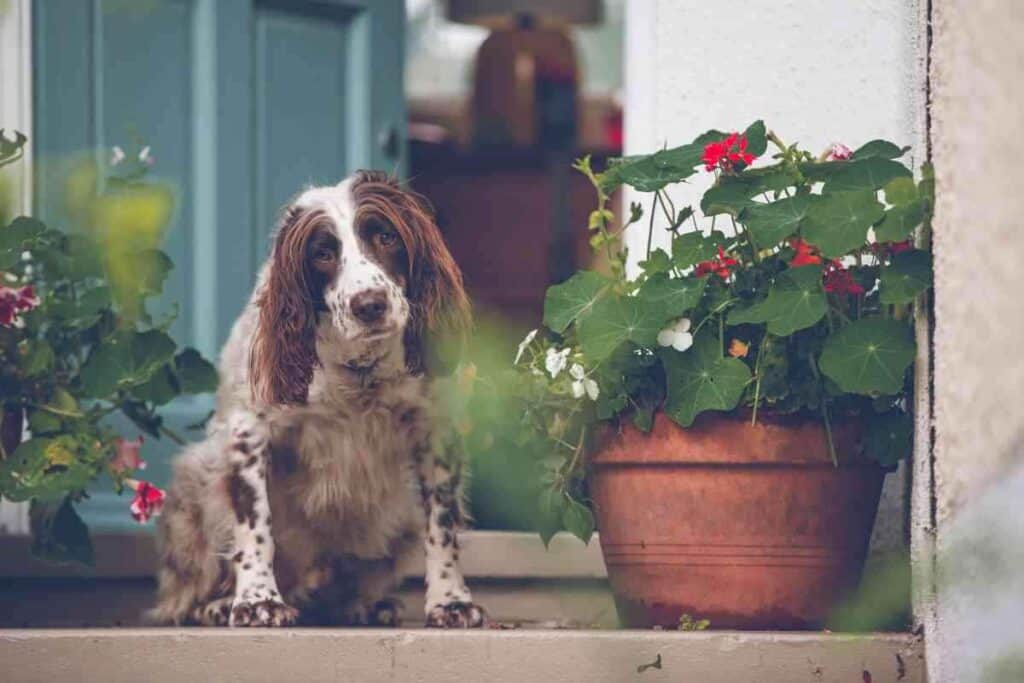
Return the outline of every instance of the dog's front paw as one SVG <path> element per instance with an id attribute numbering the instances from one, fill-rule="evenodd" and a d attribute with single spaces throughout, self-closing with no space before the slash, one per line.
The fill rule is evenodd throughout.
<path id="1" fill-rule="evenodd" d="M 426 627 L 439 628 L 479 628 L 485 626 L 487 622 L 487 615 L 483 608 L 471 602 L 453 602 L 448 604 L 436 605 L 428 610 L 426 618 Z"/>
<path id="2" fill-rule="evenodd" d="M 294 625 L 298 616 L 297 610 L 278 600 L 269 599 L 254 601 L 236 600 L 231 608 L 230 625 L 240 627 L 278 627 Z"/>

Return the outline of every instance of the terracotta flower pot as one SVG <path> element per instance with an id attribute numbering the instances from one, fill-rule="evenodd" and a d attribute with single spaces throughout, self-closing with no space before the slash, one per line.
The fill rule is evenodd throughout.
<path id="1" fill-rule="evenodd" d="M 858 583 L 886 470 L 860 458 L 860 430 L 856 424 L 838 425 L 833 434 L 842 465 L 837 469 L 831 462 L 824 429 L 818 420 L 793 419 L 762 422 L 755 426 L 734 416 L 702 416 L 691 428 L 683 429 L 659 413 L 649 435 L 630 427 L 605 434 L 591 459 L 590 486 L 605 560 L 621 620 L 629 627 L 676 627 L 682 614 L 709 619 L 714 628 L 771 629 L 820 628 L 833 605 Z"/>

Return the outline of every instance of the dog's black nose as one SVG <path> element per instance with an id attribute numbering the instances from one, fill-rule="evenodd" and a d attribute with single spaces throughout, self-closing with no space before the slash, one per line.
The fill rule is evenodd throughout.
<path id="1" fill-rule="evenodd" d="M 354 317 L 366 324 L 378 322 L 388 311 L 388 299 L 386 291 L 382 289 L 375 289 L 361 292 L 353 296 L 350 301 L 350 306 Z"/>

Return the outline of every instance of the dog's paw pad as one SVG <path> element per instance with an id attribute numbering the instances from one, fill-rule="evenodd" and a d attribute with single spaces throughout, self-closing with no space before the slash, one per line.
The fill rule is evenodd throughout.
<path id="1" fill-rule="evenodd" d="M 470 602 L 455 602 L 434 606 L 428 611 L 425 626 L 433 628 L 477 628 L 484 627 L 487 622 L 487 616 L 482 607 Z"/>
<path id="2" fill-rule="evenodd" d="M 253 602 L 243 601 L 236 601 L 232 607 L 230 621 L 230 626 L 243 627 L 278 627 L 295 625 L 298 615 L 297 610 L 277 600 L 267 599 Z"/>

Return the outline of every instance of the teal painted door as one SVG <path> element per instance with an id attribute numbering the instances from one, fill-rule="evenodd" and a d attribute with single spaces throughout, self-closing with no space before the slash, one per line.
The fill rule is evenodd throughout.
<path id="1" fill-rule="evenodd" d="M 155 160 L 152 176 L 176 187 L 176 208 L 165 246 L 176 266 L 168 281 L 162 306 L 168 311 L 177 302 L 180 312 L 172 330 L 176 339 L 214 360 L 252 287 L 258 265 L 264 259 L 277 212 L 290 197 L 307 184 L 332 183 L 358 167 L 403 172 L 405 115 L 402 87 L 404 0 L 38 0 L 33 4 L 35 121 L 35 154 L 38 161 L 36 211 L 46 222 L 61 226 L 64 176 L 68 161 L 86 153 L 107 157 L 114 145 L 132 149 L 140 141 L 150 146 Z M 127 513 L 127 498 L 114 496 L 104 481 L 80 510 L 95 529 L 123 529 L 133 524 Z M 163 412 L 170 426 L 194 439 L 200 435 L 183 428 L 207 415 L 213 397 L 176 401 Z M 143 451 L 150 465 L 145 477 L 166 486 L 174 444 L 149 441 Z M 125 424 L 124 433 L 133 437 L 137 430 Z"/>

